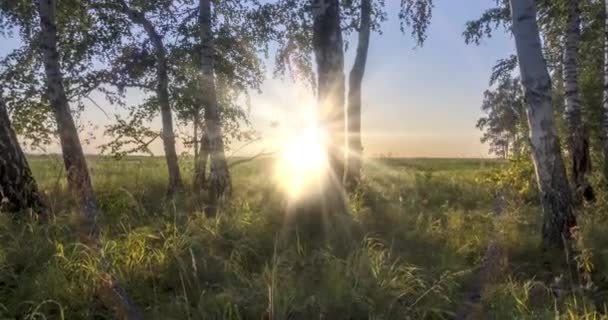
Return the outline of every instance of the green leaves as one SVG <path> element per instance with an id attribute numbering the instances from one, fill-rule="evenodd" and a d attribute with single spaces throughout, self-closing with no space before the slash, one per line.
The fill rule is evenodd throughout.
<path id="1" fill-rule="evenodd" d="M 482 109 L 487 115 L 478 120 L 476 127 L 484 132 L 481 141 L 483 143 L 489 143 L 491 153 L 506 158 L 520 155 L 525 150 L 527 134 L 527 124 L 525 120 L 524 103 L 524 95 L 518 78 L 511 78 L 510 73 L 497 78 L 498 82 L 496 90 L 487 90 L 484 94 Z"/>
<path id="2" fill-rule="evenodd" d="M 510 10 L 508 0 L 496 0 L 497 7 L 486 10 L 477 20 L 467 21 L 463 35 L 467 44 L 474 44 L 479 45 L 485 36 L 490 39 L 494 30 L 500 27 L 507 29 L 510 25 Z"/>
<path id="3" fill-rule="evenodd" d="M 38 53 L 40 44 L 38 18 L 36 1 L 3 1 L 0 5 L 0 34 L 4 35 L 11 34 L 20 40 L 21 46 L 0 61 L 0 86 L 3 90 L 3 94 L 13 118 L 13 123 L 19 135 L 35 147 L 41 147 L 51 142 L 54 134 L 54 123 L 47 101 L 41 57 Z M 106 75 L 103 71 L 104 55 L 113 49 L 120 38 L 119 30 L 110 26 L 107 21 L 112 20 L 111 16 L 100 14 L 97 10 L 104 2 L 99 0 L 62 0 L 57 3 L 57 14 L 58 44 L 65 88 L 68 96 L 77 111 L 84 109 L 84 102 L 92 92 L 98 90 L 111 96 L 112 93 L 100 87 Z"/>
<path id="4" fill-rule="evenodd" d="M 418 46 L 422 46 L 427 37 L 427 30 L 432 18 L 433 0 L 401 0 L 401 9 L 399 13 L 399 17 L 401 21 L 401 31 L 405 33 L 406 26 L 411 28 L 411 34 L 417 42 Z"/>

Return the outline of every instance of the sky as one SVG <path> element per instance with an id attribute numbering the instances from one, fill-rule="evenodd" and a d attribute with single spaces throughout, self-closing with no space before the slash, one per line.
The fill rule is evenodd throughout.
<path id="1" fill-rule="evenodd" d="M 362 128 L 364 151 L 366 156 L 433 157 L 488 157 L 487 147 L 479 142 L 481 132 L 475 128 L 475 123 L 482 114 L 480 108 L 484 92 L 487 88 L 491 70 L 496 61 L 514 52 L 513 39 L 502 29 L 497 30 L 491 39 L 486 39 L 480 46 L 466 45 L 462 36 L 466 21 L 477 18 L 484 10 L 493 6 L 493 0 L 435 0 L 432 22 L 428 30 L 428 37 L 423 47 L 417 47 L 406 29 L 406 34 L 401 33 L 397 16 L 400 0 L 386 0 L 389 19 L 382 27 L 383 35 L 372 34 L 362 94 Z M 269 73 L 260 93 L 251 95 L 251 119 L 253 128 L 261 134 L 262 142 L 252 144 L 240 150 L 240 154 L 252 154 L 262 151 L 274 151 L 274 142 L 284 137 L 286 132 L 294 132 L 306 125 L 306 121 L 314 115 L 315 99 L 311 92 L 288 78 L 275 80 L 272 76 L 273 65 L 268 65 Z M 97 146 L 108 139 L 103 135 L 103 127 L 111 122 L 101 110 L 89 105 L 79 122 L 96 124 L 87 130 L 86 135 L 97 137 L 84 147 L 86 153 L 99 153 Z M 356 43 L 356 34 L 349 37 L 350 49 L 346 52 L 345 71 L 347 76 L 352 65 Z M 0 57 L 19 45 L 18 39 L 0 38 Z M 143 98 L 143 93 L 130 90 L 127 99 L 128 103 L 138 103 Z M 109 113 L 122 112 L 116 107 L 103 105 L 104 100 L 100 97 L 97 102 L 102 104 L 105 111 Z M 152 146 L 154 154 L 163 154 L 160 142 Z M 55 145 L 46 150 L 54 152 L 59 150 Z M 271 127 L 270 122 L 278 122 L 280 127 Z M 155 121 L 154 126 L 159 126 L 159 121 Z M 178 146 L 178 150 L 184 150 L 182 146 Z"/>

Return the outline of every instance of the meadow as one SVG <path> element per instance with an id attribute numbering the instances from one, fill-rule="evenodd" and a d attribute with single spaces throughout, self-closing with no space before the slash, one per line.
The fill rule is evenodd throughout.
<path id="1" fill-rule="evenodd" d="M 148 319 L 533 319 L 604 319 L 608 273 L 608 196 L 599 188 L 597 203 L 586 205 L 579 213 L 579 228 L 575 234 L 579 251 L 549 256 L 540 249 L 540 220 L 542 213 L 535 196 L 532 167 L 488 159 L 373 159 L 366 164 L 364 184 L 349 198 L 350 214 L 339 225 L 317 225 L 318 231 L 290 226 L 286 201 L 272 180 L 273 161 L 269 157 L 233 167 L 234 194 L 215 220 L 203 215 L 203 204 L 187 191 L 170 200 L 165 197 L 166 169 L 162 158 L 129 157 L 119 161 L 107 157 L 90 157 L 89 162 L 97 195 L 103 210 L 101 218 L 103 245 L 102 254 L 111 264 L 111 270 Z M 78 241 L 75 207 L 67 193 L 60 156 L 32 156 L 29 161 L 55 218 L 46 225 L 29 217 L 0 216 L 0 319 L 111 319 L 114 314 L 100 303 L 97 294 L 100 260 Z M 192 177 L 192 162 L 181 161 L 183 177 Z M 497 248 L 491 257 L 487 257 L 490 242 Z M 576 265 L 567 262 L 566 254 L 575 256 Z M 489 272 L 480 281 L 482 268 Z M 471 293 L 480 295 L 471 303 Z"/>

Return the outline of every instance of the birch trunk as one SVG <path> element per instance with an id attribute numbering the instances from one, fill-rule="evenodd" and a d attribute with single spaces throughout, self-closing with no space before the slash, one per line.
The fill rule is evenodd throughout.
<path id="1" fill-rule="evenodd" d="M 4 203 L 1 208 L 10 212 L 17 212 L 26 209 L 31 209 L 38 214 L 44 216 L 48 214 L 35 180 L 33 176 L 27 160 L 20 146 L 15 133 L 11 125 L 9 117 L 5 105 L 0 97 L 0 201 Z"/>
<path id="2" fill-rule="evenodd" d="M 209 201 L 206 212 L 208 216 L 214 216 L 222 199 L 231 191 L 231 181 L 227 163 L 224 151 L 224 145 L 216 92 L 214 70 L 214 57 L 215 53 L 212 30 L 212 23 L 211 0 L 200 0 L 199 7 L 199 18 L 201 49 L 201 98 L 204 108 L 205 134 L 208 141 L 210 164 L 210 170 L 208 179 Z"/>
<path id="3" fill-rule="evenodd" d="M 317 91 L 319 107 L 319 114 L 323 125 L 328 132 L 328 155 L 331 172 L 335 179 L 341 184 L 344 176 L 345 167 L 344 163 L 345 157 L 345 115 L 344 111 L 345 87 L 343 41 L 340 24 L 340 5 L 338 0 L 312 0 L 313 14 L 313 47 L 317 68 L 318 86 Z"/>
<path id="4" fill-rule="evenodd" d="M 97 245 L 99 240 L 99 227 L 97 221 L 99 210 L 98 204 L 94 194 L 86 161 L 78 135 L 77 129 L 73 120 L 63 85 L 63 80 L 59 60 L 59 54 L 56 46 L 57 40 L 55 21 L 55 0 L 40 0 L 41 48 L 46 77 L 47 93 L 56 120 L 69 187 L 77 199 L 82 211 L 82 223 L 86 233 L 85 242 Z"/>
<path id="5" fill-rule="evenodd" d="M 589 143 L 587 134 L 582 119 L 582 110 L 579 96 L 578 83 L 578 55 L 580 35 L 580 15 L 579 0 L 570 0 L 567 2 L 568 8 L 568 23 L 565 38 L 565 47 L 563 57 L 563 65 L 565 96 L 565 116 L 568 129 L 570 153 L 572 164 L 572 168 L 571 175 L 575 204 L 580 204 L 584 199 L 590 201 L 594 199 L 593 190 L 587 179 L 587 175 L 591 168 L 591 161 L 589 151 Z"/>
<path id="6" fill-rule="evenodd" d="M 512 30 L 515 40 L 520 70 L 526 103 L 526 108 L 530 131 L 530 143 L 544 216 L 542 230 L 543 244 L 547 247 L 562 247 L 564 238 L 570 238 L 570 230 L 576 223 L 573 206 L 573 200 L 561 154 L 559 139 L 555 130 L 551 92 L 551 82 L 543 56 L 538 27 L 536 20 L 536 8 L 533 0 L 510 0 L 512 16 Z"/>
<path id="7" fill-rule="evenodd" d="M 206 135 L 202 135 L 200 141 L 198 153 L 198 157 L 196 158 L 195 169 L 195 175 L 194 179 L 195 183 L 195 192 L 199 192 L 201 189 L 206 187 L 206 172 L 209 155 L 209 142 Z"/>
<path id="8" fill-rule="evenodd" d="M 603 100 L 603 135 L 603 147 L 604 169 L 603 171 L 605 183 L 608 183 L 608 1 L 604 0 L 604 62 L 603 60 L 604 68 L 604 77 Z"/>
<path id="9" fill-rule="evenodd" d="M 183 188 L 183 185 L 181 177 L 175 143 L 175 137 L 173 125 L 172 112 L 169 99 L 168 82 L 169 84 L 166 51 L 162 37 L 156 30 L 152 23 L 147 19 L 143 13 L 129 7 L 125 0 L 120 0 L 123 13 L 127 15 L 133 23 L 141 25 L 147 34 L 155 49 L 156 67 L 157 80 L 156 91 L 158 102 L 160 107 L 162 124 L 162 135 L 164 150 L 169 176 L 168 194 L 172 195 Z"/>
<path id="10" fill-rule="evenodd" d="M 207 148 L 203 146 L 206 140 L 204 133 L 200 132 L 204 127 L 201 123 L 200 112 L 196 111 L 193 118 L 194 126 L 194 164 L 193 187 L 193 192 L 198 193 L 205 187 L 206 162 L 208 154 L 204 152 Z"/>
<path id="11" fill-rule="evenodd" d="M 361 138 L 361 100 L 362 83 L 365 71 L 369 45 L 371 29 L 371 0 L 361 0 L 361 13 L 360 24 L 358 34 L 358 45 L 355 60 L 349 76 L 349 86 L 347 112 L 347 122 L 348 126 L 347 137 L 348 144 L 347 153 L 347 170 L 345 174 L 345 181 L 348 188 L 352 190 L 359 184 L 361 177 L 363 150 Z"/>
<path id="12" fill-rule="evenodd" d="M 95 249 L 100 249 L 100 232 L 97 220 L 100 212 L 93 189 L 85 157 L 71 113 L 67 97 L 64 89 L 60 63 L 60 57 L 57 48 L 57 30 L 55 22 L 55 0 L 39 0 L 40 30 L 40 46 L 46 77 L 47 94 L 55 116 L 69 187 L 77 200 L 81 213 L 81 225 L 82 229 L 80 234 L 82 241 Z M 121 319 L 144 319 L 140 312 L 127 295 L 118 285 L 115 279 L 105 272 L 101 275 L 103 279 L 101 295 L 105 305 L 115 310 Z M 106 261 L 102 258 L 102 268 L 107 270 Z"/>
<path id="13" fill-rule="evenodd" d="M 197 181 L 196 177 L 200 171 L 198 164 L 199 158 L 199 142 L 200 144 L 199 135 L 200 114 L 198 111 L 194 113 L 193 120 L 193 139 L 194 161 L 194 168 L 193 187 L 193 191 L 195 192 L 200 189 L 200 185 L 197 185 Z"/>
<path id="14" fill-rule="evenodd" d="M 327 134 L 326 146 L 329 170 L 321 179 L 318 203 L 309 203 L 305 206 L 310 211 L 315 211 L 319 213 L 310 216 L 313 220 L 322 223 L 326 228 L 332 217 L 337 217 L 347 212 L 343 184 L 345 169 L 345 114 L 344 110 L 345 98 L 345 86 L 343 40 L 340 25 L 340 0 L 312 0 L 313 20 L 313 47 L 317 69 L 317 95 L 320 121 Z"/>

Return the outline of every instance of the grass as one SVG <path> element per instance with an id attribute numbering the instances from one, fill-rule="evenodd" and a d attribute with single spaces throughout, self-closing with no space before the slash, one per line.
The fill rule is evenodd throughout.
<path id="1" fill-rule="evenodd" d="M 326 232 L 315 238 L 302 229 L 287 233 L 285 202 L 267 177 L 272 169 L 270 158 L 235 167 L 233 174 L 235 194 L 217 219 L 206 219 L 201 202 L 187 192 L 171 200 L 165 199 L 166 171 L 161 158 L 129 158 L 119 161 L 95 156 L 89 160 L 96 190 L 102 209 L 103 255 L 112 262 L 112 271 L 143 311 L 147 319 L 451 319 L 462 309 L 469 286 L 481 262 L 489 239 L 498 239 L 509 261 L 483 290 L 481 305 L 485 319 L 605 319 L 601 312 L 606 299 L 604 293 L 608 276 L 608 218 L 608 195 L 600 192 L 598 203 L 586 206 L 580 216 L 579 251 L 574 253 L 584 268 L 563 263 L 564 257 L 549 257 L 539 249 L 540 210 L 534 202 L 514 191 L 501 218 L 493 215 L 498 187 L 494 177 L 508 165 L 502 161 L 463 159 L 378 159 L 368 163 L 364 186 L 350 199 L 351 219 L 331 229 L 318 227 Z M 77 243 L 74 207 L 66 191 L 60 158 L 46 156 L 30 158 L 35 175 L 57 219 L 46 225 L 4 215 L 0 217 L 0 319 L 109 319 L 114 316 L 99 301 L 96 295 L 99 260 L 88 249 Z M 581 289 L 580 285 L 588 273 L 596 290 Z M 184 160 L 182 167 L 184 178 L 192 177 L 192 164 Z"/>

